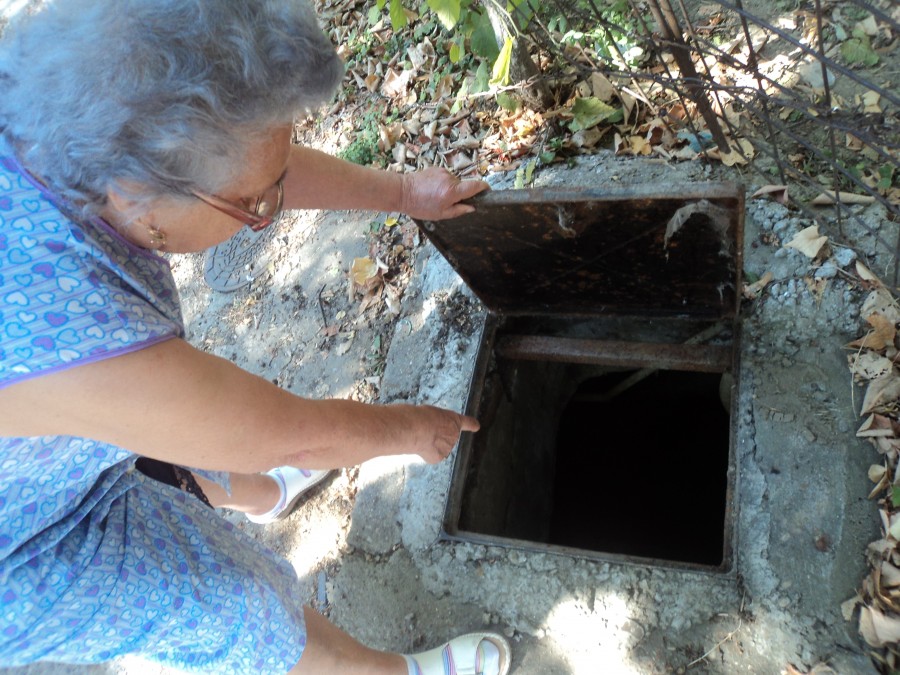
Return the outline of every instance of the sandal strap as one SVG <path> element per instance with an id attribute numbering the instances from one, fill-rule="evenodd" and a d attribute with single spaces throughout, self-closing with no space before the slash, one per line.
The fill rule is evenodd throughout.
<path id="1" fill-rule="evenodd" d="M 483 665 L 479 658 L 479 645 L 484 639 L 493 642 L 500 652 L 500 668 L 499 675 L 504 675 L 508 672 L 510 660 L 510 649 L 506 640 L 498 634 L 490 633 L 471 633 L 453 639 L 441 646 L 425 652 L 406 657 L 411 662 L 410 675 L 478 675 L 482 672 L 477 669 Z"/>

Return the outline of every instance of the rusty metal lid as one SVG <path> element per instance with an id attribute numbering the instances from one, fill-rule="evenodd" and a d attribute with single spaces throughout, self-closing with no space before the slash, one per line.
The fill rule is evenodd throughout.
<path id="1" fill-rule="evenodd" d="M 490 310 L 505 315 L 595 315 L 599 313 L 635 316 L 685 316 L 705 319 L 734 316 L 739 304 L 744 204 L 743 189 L 732 183 L 690 183 L 663 187 L 646 185 L 609 188 L 548 188 L 486 192 L 472 200 L 476 212 L 447 221 L 416 221 L 425 234 Z"/>

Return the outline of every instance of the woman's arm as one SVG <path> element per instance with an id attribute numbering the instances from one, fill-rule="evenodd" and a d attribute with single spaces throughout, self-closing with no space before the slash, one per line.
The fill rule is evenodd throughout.
<path id="1" fill-rule="evenodd" d="M 293 209 L 313 208 L 338 210 L 349 209 L 372 210 L 388 212 L 396 211 L 427 220 L 436 220 L 455 217 L 472 211 L 473 207 L 460 202 L 489 188 L 482 180 L 460 180 L 444 169 L 434 167 L 413 173 L 402 174 L 360 166 L 310 148 L 295 145 L 292 149 L 284 182 L 286 208 Z"/>
<path id="2" fill-rule="evenodd" d="M 251 473 L 286 464 L 311 469 L 328 469 L 354 465 L 376 456 L 392 454 L 418 454 L 431 464 L 442 460 L 451 452 L 461 431 L 477 431 L 478 423 L 473 419 L 447 410 L 426 406 L 393 405 L 377 406 L 342 400 L 311 400 L 295 396 L 223 359 L 201 352 L 176 338 L 142 350 L 24 381 L 0 390 L 0 436 L 73 435 L 105 441 L 148 457 L 196 468 Z"/>

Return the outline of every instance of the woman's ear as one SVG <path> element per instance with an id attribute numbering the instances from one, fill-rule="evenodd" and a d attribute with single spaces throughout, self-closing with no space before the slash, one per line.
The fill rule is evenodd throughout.
<path id="1" fill-rule="evenodd" d="M 118 226 L 125 226 L 138 219 L 142 214 L 148 210 L 149 204 L 147 199 L 140 197 L 143 191 L 141 185 L 133 181 L 116 181 L 107 186 L 106 197 L 106 205 L 101 214 L 109 223 Z"/>

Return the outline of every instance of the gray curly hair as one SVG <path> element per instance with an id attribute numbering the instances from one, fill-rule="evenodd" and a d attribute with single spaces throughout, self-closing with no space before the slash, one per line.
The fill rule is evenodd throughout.
<path id="1" fill-rule="evenodd" d="M 141 185 L 141 198 L 189 194 L 193 189 L 216 193 L 240 171 L 248 146 L 256 134 L 262 134 L 323 103 L 331 96 L 343 73 L 343 65 L 304 0 L 56 0 L 32 16 L 15 17 L 0 42 L 0 132 L 30 170 L 42 177 L 53 191 L 92 214 L 105 206 L 107 192 L 126 182 Z"/>

